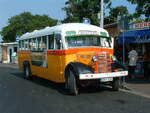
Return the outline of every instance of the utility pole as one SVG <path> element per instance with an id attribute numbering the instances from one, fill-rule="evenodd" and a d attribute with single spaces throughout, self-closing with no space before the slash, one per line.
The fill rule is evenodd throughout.
<path id="1" fill-rule="evenodd" d="M 100 16 L 101 14 L 100 19 L 100 27 L 103 28 L 104 20 L 103 7 L 103 1 L 105 0 L 101 0 L 100 7 L 101 5 L 101 9 L 100 13 L 101 11 Z"/>

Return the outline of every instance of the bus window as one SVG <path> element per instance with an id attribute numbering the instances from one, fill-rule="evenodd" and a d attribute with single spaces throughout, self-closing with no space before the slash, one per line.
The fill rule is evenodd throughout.
<path id="1" fill-rule="evenodd" d="M 95 36 L 68 36 L 70 37 L 66 37 L 66 41 L 69 48 L 77 47 L 90 46 L 97 46 L 107 48 L 111 48 L 111 38 L 107 37 Z"/>
<path id="2" fill-rule="evenodd" d="M 29 50 L 31 50 L 32 46 L 32 39 L 29 39 Z"/>
<path id="3" fill-rule="evenodd" d="M 47 44 L 47 39 L 45 35 L 43 38 L 42 36 L 41 45 L 42 50 L 46 50 Z"/>
<path id="4" fill-rule="evenodd" d="M 32 46 L 34 47 L 31 49 L 35 51 L 37 47 L 36 44 L 37 46 L 36 42 L 37 42 L 35 37 L 32 41 Z"/>
<path id="5" fill-rule="evenodd" d="M 61 35 L 60 34 L 56 34 L 55 37 L 55 49 L 58 50 L 56 49 L 61 49 L 61 44 L 62 46 L 61 42 L 62 43 L 61 39 Z"/>
<path id="6" fill-rule="evenodd" d="M 75 47 L 90 46 L 100 46 L 100 37 L 98 36 L 72 36 L 70 37 L 66 37 L 68 47 L 71 48 Z"/>
<path id="7" fill-rule="evenodd" d="M 54 49 L 54 35 L 49 35 L 48 38 L 49 38 L 48 42 L 49 44 L 49 48 L 47 49 Z"/>
<path id="8" fill-rule="evenodd" d="M 28 50 L 29 49 L 28 44 L 28 40 L 25 40 L 24 42 L 24 46 L 25 50 Z"/>
<path id="9" fill-rule="evenodd" d="M 37 49 L 38 51 L 41 50 L 41 37 L 38 37 L 37 40 Z"/>
<path id="10" fill-rule="evenodd" d="M 19 48 L 21 51 L 21 41 L 19 41 Z"/>
<path id="11" fill-rule="evenodd" d="M 21 49 L 24 50 L 25 50 L 24 41 L 21 41 L 22 45 Z"/>
<path id="12" fill-rule="evenodd" d="M 33 42 L 32 44 L 33 40 L 34 39 L 30 39 L 30 43 L 29 41 L 30 46 L 30 50 L 33 50 Z"/>
<path id="13" fill-rule="evenodd" d="M 100 41 L 101 45 L 101 47 L 111 48 L 111 38 L 109 37 L 102 37 Z"/>

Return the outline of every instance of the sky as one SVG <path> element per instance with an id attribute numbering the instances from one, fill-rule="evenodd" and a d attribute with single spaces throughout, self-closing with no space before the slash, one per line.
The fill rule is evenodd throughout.
<path id="1" fill-rule="evenodd" d="M 23 12 L 27 12 L 27 11 L 32 13 L 33 14 L 38 14 L 42 15 L 46 14 L 55 19 L 62 20 L 65 18 L 65 12 L 61 9 L 65 6 L 65 2 L 68 0 L 0 0 L 0 29 L 1 31 L 3 27 L 7 26 L 8 19 Z M 112 0 L 112 5 L 113 7 L 121 5 L 127 6 L 129 11 L 129 13 L 133 13 L 135 10 L 135 5 L 129 4 L 131 3 L 126 2 L 126 0 Z"/>

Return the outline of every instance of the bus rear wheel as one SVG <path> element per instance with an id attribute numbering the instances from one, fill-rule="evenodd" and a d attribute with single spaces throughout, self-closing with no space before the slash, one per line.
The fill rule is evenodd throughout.
<path id="1" fill-rule="evenodd" d="M 71 70 L 70 69 L 69 75 L 66 81 L 67 83 L 66 84 L 68 87 L 68 89 L 71 95 L 76 95 L 74 96 L 78 95 L 78 92 L 79 88 L 78 90 L 77 80 L 73 71 Z"/>
<path id="2" fill-rule="evenodd" d="M 28 65 L 25 65 L 24 68 L 24 74 L 27 79 L 32 79 L 32 75 L 29 63 Z"/>

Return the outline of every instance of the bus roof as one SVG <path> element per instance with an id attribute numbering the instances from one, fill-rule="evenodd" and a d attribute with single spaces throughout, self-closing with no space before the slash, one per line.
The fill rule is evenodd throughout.
<path id="1" fill-rule="evenodd" d="M 66 33 L 68 31 L 76 31 L 76 32 L 80 30 L 93 31 L 100 32 L 98 33 L 102 32 L 105 32 L 107 36 L 109 36 L 108 32 L 104 29 L 97 26 L 88 24 L 80 23 L 69 23 L 65 24 L 58 25 L 51 27 L 47 27 L 43 29 L 39 30 L 34 30 L 34 31 L 30 33 L 26 33 L 21 36 L 20 39 L 20 40 L 24 40 L 25 39 L 39 37 L 49 35 L 55 33 Z"/>

